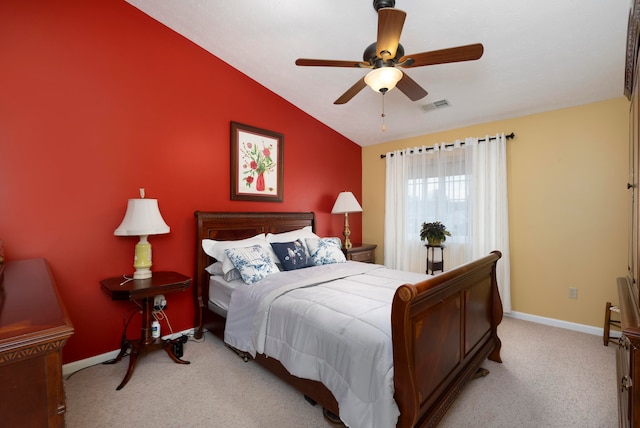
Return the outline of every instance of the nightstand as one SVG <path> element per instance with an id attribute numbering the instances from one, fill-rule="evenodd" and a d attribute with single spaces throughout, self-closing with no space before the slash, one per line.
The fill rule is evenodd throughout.
<path id="1" fill-rule="evenodd" d="M 372 244 L 354 244 L 354 246 L 350 249 L 341 248 L 348 261 L 350 260 L 368 263 L 375 263 L 375 250 L 378 245 Z"/>
<path id="2" fill-rule="evenodd" d="M 131 349 L 128 369 L 123 380 L 116 389 L 120 390 L 125 386 L 132 376 L 138 356 L 143 352 L 163 348 L 174 362 L 181 364 L 189 364 L 189 362 L 182 360 L 176 356 L 173 350 L 174 340 L 153 339 L 151 324 L 152 324 L 153 298 L 157 295 L 186 290 L 190 286 L 191 278 L 175 272 L 153 272 L 153 277 L 146 279 L 126 279 L 121 276 L 110 278 L 100 281 L 102 290 L 106 292 L 113 300 L 136 300 L 141 299 L 142 305 L 142 327 L 140 340 L 128 340 L 124 331 L 122 339 L 120 352 L 116 358 L 106 363 L 114 364 L 120 361 L 130 347 Z"/>

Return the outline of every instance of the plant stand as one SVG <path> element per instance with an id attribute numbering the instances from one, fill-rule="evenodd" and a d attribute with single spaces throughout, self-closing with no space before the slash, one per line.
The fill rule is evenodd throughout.
<path id="1" fill-rule="evenodd" d="M 426 273 L 433 275 L 437 271 L 444 272 L 444 253 L 445 245 L 441 244 L 436 246 L 436 245 L 425 244 L 427 249 L 426 266 Z M 435 249 L 439 249 L 440 256 L 438 260 L 435 259 L 436 253 Z"/>

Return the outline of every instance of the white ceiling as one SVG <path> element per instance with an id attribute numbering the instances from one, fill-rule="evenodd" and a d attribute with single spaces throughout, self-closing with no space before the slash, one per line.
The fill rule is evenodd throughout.
<path id="1" fill-rule="evenodd" d="M 594 102 L 623 96 L 627 23 L 631 0 L 396 0 L 396 8 L 408 12 L 400 41 L 407 55 L 474 43 L 484 44 L 484 56 L 476 61 L 403 69 L 430 94 L 414 103 L 396 88 L 384 96 L 386 131 L 381 130 L 382 95 L 365 88 L 345 105 L 333 105 L 335 100 L 368 72 L 365 68 L 298 67 L 294 63 L 297 58 L 309 58 L 360 61 L 365 48 L 377 39 L 377 15 L 371 0 L 328 0 L 318 1 L 284 0 L 126 0 L 131 4 L 205 49 L 359 145 L 364 146 L 481 123 Z M 425 113 L 421 106 L 443 99 L 449 100 L 451 107 Z"/>

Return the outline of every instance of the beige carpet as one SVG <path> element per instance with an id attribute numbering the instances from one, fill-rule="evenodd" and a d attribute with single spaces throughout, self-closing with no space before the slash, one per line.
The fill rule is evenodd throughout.
<path id="1" fill-rule="evenodd" d="M 309 405 L 300 394 L 253 362 L 245 363 L 213 336 L 208 334 L 203 342 L 188 341 L 184 349 L 184 359 L 192 361 L 190 365 L 175 365 L 162 350 L 141 357 L 129 383 L 120 391 L 115 390 L 127 370 L 128 358 L 115 365 L 96 365 L 66 377 L 65 384 L 67 403 L 66 426 L 70 428 L 131 426 L 138 427 L 328 427 L 320 408 Z M 528 427 L 589 428 L 617 426 L 615 351 L 613 346 L 603 347 L 601 337 L 505 318 L 498 331 L 503 343 L 502 351 L 503 365 L 487 361 L 484 367 L 492 371 L 488 376 L 470 381 L 438 427 Z"/>

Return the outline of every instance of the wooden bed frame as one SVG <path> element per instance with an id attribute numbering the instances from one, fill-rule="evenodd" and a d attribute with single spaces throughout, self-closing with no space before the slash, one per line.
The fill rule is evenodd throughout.
<path id="1" fill-rule="evenodd" d="M 398 288 L 393 299 L 391 320 L 394 363 L 395 399 L 401 413 L 396 427 L 432 427 L 439 422 L 467 381 L 476 375 L 486 358 L 500 363 L 501 342 L 497 335 L 497 327 L 502 319 L 503 311 L 496 280 L 496 264 L 501 255 L 497 250 L 488 256 L 435 276 L 415 285 L 404 285 Z M 202 251 L 201 239 L 230 240 L 243 239 L 261 233 L 279 233 L 311 226 L 315 229 L 315 217 L 313 213 L 270 213 L 206 212 L 196 211 L 197 226 L 194 292 L 196 337 L 201 338 L 205 328 L 223 338 L 225 317 L 208 308 L 208 273 L 203 269 L 213 261 Z M 334 414 L 339 415 L 338 404 L 330 391 L 319 382 L 293 377 L 277 360 L 258 354 L 255 360 Z"/>

